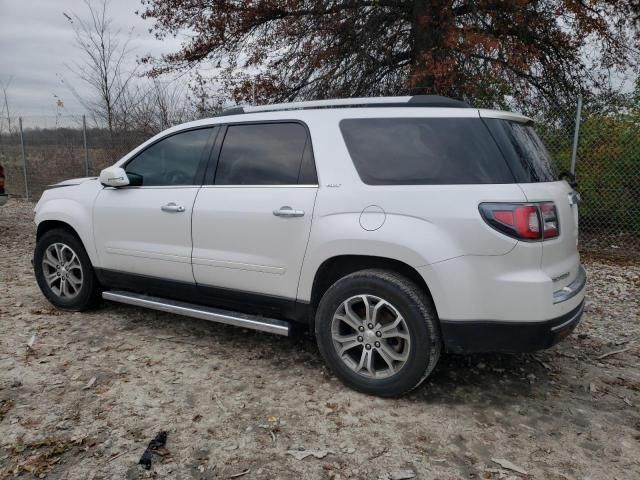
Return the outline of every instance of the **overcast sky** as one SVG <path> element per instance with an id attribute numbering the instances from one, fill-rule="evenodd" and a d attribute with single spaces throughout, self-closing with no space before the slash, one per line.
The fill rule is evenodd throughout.
<path id="1" fill-rule="evenodd" d="M 68 20 L 63 16 L 63 12 L 72 16 L 74 12 L 85 19 L 88 10 L 82 0 L 0 0 L 0 84 L 4 84 L 13 76 L 8 92 L 11 112 L 15 116 L 56 115 L 56 95 L 63 100 L 65 113 L 82 114 L 84 110 L 69 89 L 61 81 L 60 76 L 72 85 L 80 95 L 87 94 L 87 87 L 65 65 L 77 60 L 80 52 L 74 43 L 74 33 Z M 134 33 L 130 44 L 133 56 L 155 55 L 177 49 L 179 40 L 170 39 L 160 42 L 147 32 L 150 25 L 133 12 L 141 7 L 137 0 L 111 0 L 109 10 L 115 28 L 122 30 L 124 38 L 133 26 Z"/>

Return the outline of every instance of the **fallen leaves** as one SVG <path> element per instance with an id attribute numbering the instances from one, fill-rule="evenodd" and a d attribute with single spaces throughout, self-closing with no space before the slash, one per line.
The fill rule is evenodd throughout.
<path id="1" fill-rule="evenodd" d="M 407 480 L 415 478 L 417 474 L 415 470 L 411 468 L 404 468 L 402 469 L 394 470 L 382 475 L 377 478 L 380 480 Z"/>
<path id="2" fill-rule="evenodd" d="M 83 390 L 87 390 L 92 388 L 96 382 L 97 378 L 96 377 L 92 377 L 82 389 Z"/>
<path id="3" fill-rule="evenodd" d="M 43 439 L 28 443 L 20 443 L 12 448 L 12 454 L 24 457 L 24 460 L 19 460 L 11 469 L 14 475 L 19 475 L 23 473 L 29 473 L 37 477 L 41 477 L 46 474 L 61 460 L 61 456 L 72 448 L 74 444 L 73 440 L 60 439 L 52 437 L 48 437 Z"/>
<path id="4" fill-rule="evenodd" d="M 601 360 L 611 356 L 626 352 L 626 351 L 630 350 L 631 347 L 627 347 L 620 349 L 611 351 L 603 354 L 597 357 L 595 357 L 599 360 Z"/>
<path id="5" fill-rule="evenodd" d="M 277 439 L 277 435 L 280 431 L 280 418 L 275 416 L 269 416 L 267 419 L 268 424 L 264 424 L 258 425 L 262 428 L 268 431 L 271 437 L 274 444 L 276 443 Z"/>
<path id="6" fill-rule="evenodd" d="M 0 403 L 0 422 L 4 419 L 5 415 L 12 409 L 14 405 L 12 400 L 1 400 Z"/>
<path id="7" fill-rule="evenodd" d="M 247 469 L 245 470 L 240 472 L 229 476 L 228 478 L 231 479 L 240 477 L 250 473 L 251 469 Z"/>
<path id="8" fill-rule="evenodd" d="M 516 465 L 510 461 L 505 459 L 496 458 L 492 458 L 491 460 L 499 465 L 503 468 L 509 470 L 514 471 L 523 475 L 528 475 L 528 472 L 526 471 L 522 468 Z"/>
<path id="9" fill-rule="evenodd" d="M 292 456 L 298 460 L 303 460 L 308 457 L 312 456 L 318 459 L 322 459 L 326 457 L 329 453 L 335 454 L 335 451 L 331 449 L 302 449 L 298 450 L 287 450 L 285 453 Z"/>

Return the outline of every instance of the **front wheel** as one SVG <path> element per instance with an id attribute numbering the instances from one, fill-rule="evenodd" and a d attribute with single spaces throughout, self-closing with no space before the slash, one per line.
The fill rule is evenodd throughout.
<path id="1" fill-rule="evenodd" d="M 342 278 L 326 291 L 320 302 L 316 316 L 316 336 L 320 351 L 327 364 L 346 385 L 361 392 L 387 397 L 400 396 L 416 388 L 431 373 L 440 355 L 441 342 L 436 313 L 431 301 L 425 292 L 408 279 L 392 271 L 371 269 L 356 272 Z"/>
<path id="2" fill-rule="evenodd" d="M 81 242 L 76 236 L 64 229 L 55 229 L 47 232 L 38 240 L 34 254 L 34 270 L 37 282 L 42 292 L 49 301 L 58 308 L 73 311 L 83 311 L 97 303 L 99 291 L 97 281 L 89 258 Z"/>

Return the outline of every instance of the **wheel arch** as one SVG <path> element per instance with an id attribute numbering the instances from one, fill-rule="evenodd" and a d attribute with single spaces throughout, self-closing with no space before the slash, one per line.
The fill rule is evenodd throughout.
<path id="1" fill-rule="evenodd" d="M 413 282 L 426 293 L 437 312 L 437 308 L 428 285 L 422 276 L 415 268 L 404 262 L 392 258 L 364 255 L 339 255 L 327 259 L 320 265 L 315 274 L 312 286 L 310 303 L 312 311 L 314 313 L 320 301 L 324 294 L 337 280 L 357 271 L 374 268 L 388 270 L 395 272 L 404 276 Z"/>
<path id="2" fill-rule="evenodd" d="M 37 225 L 36 236 L 36 241 L 40 239 L 45 233 L 53 229 L 58 228 L 63 229 L 74 235 L 82 244 L 93 266 L 98 265 L 96 252 L 92 242 L 93 238 L 92 224 L 90 216 L 85 209 L 81 208 L 74 202 L 59 200 L 51 203 L 55 203 L 60 205 L 51 205 L 47 204 L 43 209 L 37 211 L 35 220 Z"/>
<path id="3" fill-rule="evenodd" d="M 44 220 L 37 225 L 36 240 L 39 240 L 43 235 L 49 231 L 56 229 L 63 229 L 68 231 L 82 241 L 80 236 L 76 230 L 69 224 L 65 222 L 58 220 Z"/>

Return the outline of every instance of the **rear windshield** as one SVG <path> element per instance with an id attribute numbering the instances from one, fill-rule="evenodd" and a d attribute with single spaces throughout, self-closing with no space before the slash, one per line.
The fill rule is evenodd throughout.
<path id="1" fill-rule="evenodd" d="M 547 152 L 531 127 L 503 120 L 493 120 L 490 129 L 481 118 L 377 118 L 373 119 L 345 119 L 339 123 L 348 151 L 363 182 L 372 185 L 485 184 L 543 181 L 548 181 L 551 176 Z"/>
<path id="2" fill-rule="evenodd" d="M 544 145 L 536 133 L 532 125 L 497 119 L 484 119 L 487 125 L 509 165 L 517 182 L 522 183 L 549 182 L 557 179 L 552 160 Z"/>

